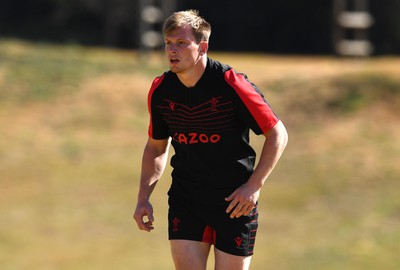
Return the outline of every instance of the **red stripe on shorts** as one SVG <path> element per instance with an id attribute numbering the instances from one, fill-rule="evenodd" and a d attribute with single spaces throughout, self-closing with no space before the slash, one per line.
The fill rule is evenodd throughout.
<path id="1" fill-rule="evenodd" d="M 216 239 L 216 232 L 213 228 L 208 225 L 207 225 L 204 230 L 202 238 L 202 242 L 204 242 L 215 245 Z"/>

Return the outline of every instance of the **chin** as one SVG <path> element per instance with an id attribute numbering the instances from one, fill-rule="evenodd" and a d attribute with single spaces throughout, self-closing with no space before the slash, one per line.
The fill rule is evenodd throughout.
<path id="1" fill-rule="evenodd" d="M 170 67 L 170 71 L 174 73 L 179 73 L 180 71 L 181 70 L 175 67 Z"/>

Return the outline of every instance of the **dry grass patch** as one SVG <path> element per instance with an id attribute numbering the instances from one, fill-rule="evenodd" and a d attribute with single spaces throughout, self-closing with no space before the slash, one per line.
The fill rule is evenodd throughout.
<path id="1" fill-rule="evenodd" d="M 0 84 L 0 105 L 0 182 L 3 192 L 0 198 L 0 264 L 5 269 L 125 269 L 172 269 L 166 232 L 166 193 L 170 180 L 168 168 L 153 195 L 157 229 L 148 235 L 137 230 L 131 217 L 135 202 L 140 169 L 141 155 L 147 135 L 148 114 L 146 106 L 147 92 L 153 79 L 165 67 L 159 54 L 152 55 L 147 66 L 134 60 L 135 52 L 63 46 L 41 45 L 9 41 L 0 43 Z M 246 73 L 262 90 L 289 130 L 289 144 L 283 158 L 263 189 L 260 204 L 260 229 L 252 269 L 264 269 L 266 265 L 279 269 L 397 269 L 400 237 L 399 162 L 399 71 L 400 58 L 376 58 L 360 60 L 323 57 L 293 57 L 261 55 L 215 54 L 215 59 L 219 59 Z M 253 137 L 253 143 L 259 148 L 263 139 Z M 21 76 L 30 71 L 32 76 Z"/>

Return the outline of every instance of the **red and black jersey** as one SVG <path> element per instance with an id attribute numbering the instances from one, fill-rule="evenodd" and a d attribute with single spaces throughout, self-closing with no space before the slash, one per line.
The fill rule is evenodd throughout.
<path id="1" fill-rule="evenodd" d="M 148 96 L 148 106 L 150 114 L 149 136 L 154 139 L 165 139 L 171 137 L 175 153 L 171 160 L 173 182 L 169 192 L 169 196 L 178 196 L 194 200 L 202 200 L 206 197 L 208 202 L 213 203 L 224 202 L 224 198 L 241 185 L 246 182 L 253 171 L 256 155 L 249 143 L 249 129 L 258 134 L 265 133 L 277 123 L 278 119 L 257 87 L 247 79 L 246 75 L 237 72 L 230 67 L 212 59 L 208 59 L 206 68 L 202 76 L 195 86 L 188 88 L 181 83 L 176 74 L 170 71 L 155 79 Z"/>

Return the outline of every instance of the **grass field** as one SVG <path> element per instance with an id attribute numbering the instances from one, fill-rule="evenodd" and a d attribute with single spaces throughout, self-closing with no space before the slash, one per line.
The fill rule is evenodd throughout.
<path id="1" fill-rule="evenodd" d="M 58 46 L 46 44 L 36 44 L 15 40 L 0 40 L 0 265 L 2 270 L 70 270 L 129 269 L 152 270 L 172 269 L 166 227 L 166 194 L 170 181 L 168 168 L 152 197 L 156 220 L 156 230 L 150 233 L 139 232 L 131 217 L 135 206 L 142 150 L 147 137 L 148 118 L 146 104 L 147 91 L 153 78 L 166 68 L 159 54 L 140 56 L 135 51 L 80 47 L 75 45 Z M 281 161 L 263 189 L 260 202 L 260 227 L 251 269 L 308 270 L 353 270 L 398 269 L 400 249 L 400 58 L 392 57 L 365 59 L 341 59 L 330 57 L 313 57 L 212 53 L 211 57 L 225 62 L 248 75 L 262 90 L 272 106 L 286 125 L 289 133 L 289 144 Z M 260 146 L 260 138 L 252 137 L 254 146 Z"/>

